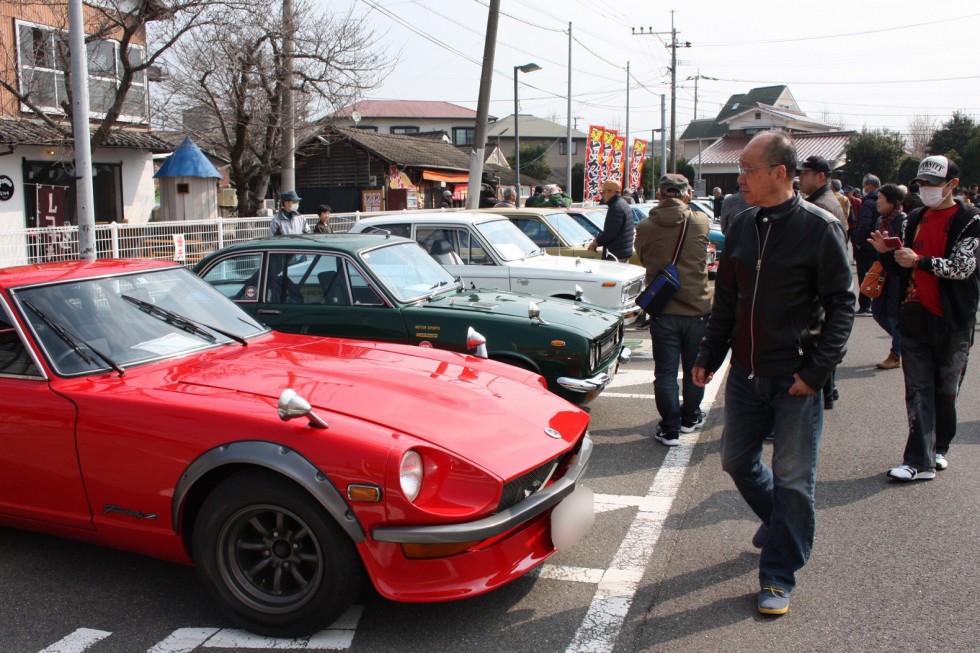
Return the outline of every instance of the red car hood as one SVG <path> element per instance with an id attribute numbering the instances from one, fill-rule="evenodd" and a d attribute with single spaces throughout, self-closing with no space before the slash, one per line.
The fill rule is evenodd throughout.
<path id="1" fill-rule="evenodd" d="M 359 341 L 273 334 L 280 346 L 239 348 L 239 353 L 218 358 L 181 376 L 178 382 L 268 397 L 275 402 L 283 390 L 290 387 L 308 400 L 320 416 L 330 422 L 330 413 L 341 413 L 390 428 L 439 446 L 505 478 L 517 475 L 568 449 L 587 426 L 588 414 L 537 385 L 535 374 L 500 363 L 432 349 Z M 561 440 L 547 435 L 546 427 L 559 431 Z"/>

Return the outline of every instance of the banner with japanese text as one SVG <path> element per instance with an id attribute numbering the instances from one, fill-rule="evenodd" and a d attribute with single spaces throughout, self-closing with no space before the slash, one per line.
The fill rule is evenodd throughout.
<path id="1" fill-rule="evenodd" d="M 634 139 L 633 146 L 631 149 L 629 168 L 628 183 L 626 187 L 630 189 L 635 189 L 639 188 L 641 181 L 642 169 L 649 141 L 641 139 Z"/>
<path id="2" fill-rule="evenodd" d="M 627 161 L 626 142 L 626 137 L 617 134 L 613 140 L 612 147 L 612 157 L 609 167 L 609 178 L 620 182 L 625 188 L 624 177 L 624 173 Z"/>
<path id="3" fill-rule="evenodd" d="M 601 126 L 589 126 L 584 174 L 583 195 L 583 201 L 597 201 L 601 198 L 600 187 L 603 178 L 601 160 L 603 145 L 602 139 L 605 129 Z"/>
<path id="4" fill-rule="evenodd" d="M 600 160 L 600 166 L 602 169 L 602 179 L 604 180 L 610 177 L 612 173 L 613 154 L 614 142 L 618 135 L 617 130 L 611 129 L 605 129 L 602 138 L 603 142 L 602 157 Z"/>

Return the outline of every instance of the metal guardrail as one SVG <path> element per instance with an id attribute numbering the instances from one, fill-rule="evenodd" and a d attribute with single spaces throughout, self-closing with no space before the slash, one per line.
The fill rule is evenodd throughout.
<path id="1" fill-rule="evenodd" d="M 181 262 L 189 266 L 195 264 L 206 255 L 227 245 L 267 236 L 271 217 L 223 218 L 198 221 L 160 221 L 137 225 L 113 223 L 95 225 L 96 258 L 149 258 Z M 0 232 L 0 267 L 6 267 L 52 261 L 78 259 L 78 226 L 62 227 L 28 228 Z M 400 214 L 406 211 L 331 213 L 330 222 L 332 233 L 345 233 L 363 217 L 388 214 Z M 318 220 L 317 214 L 303 216 L 312 229 Z M 454 212 L 462 209 L 429 209 L 421 212 Z"/>
<path id="2" fill-rule="evenodd" d="M 112 223 L 95 225 L 96 258 L 147 258 L 177 261 L 192 266 L 207 254 L 228 245 L 267 235 L 271 217 L 219 218 L 214 220 L 154 222 L 138 225 Z M 78 226 L 30 228 L 0 232 L 0 267 L 64 260 L 78 259 Z M 347 232 L 364 213 L 331 214 L 330 226 L 335 233 Z M 312 228 L 317 222 L 317 215 L 306 215 L 305 219 Z"/>

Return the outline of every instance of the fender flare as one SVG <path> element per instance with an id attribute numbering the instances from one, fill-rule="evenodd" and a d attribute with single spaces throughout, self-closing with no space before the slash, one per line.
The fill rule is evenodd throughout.
<path id="1" fill-rule="evenodd" d="M 190 491 L 200 479 L 213 470 L 228 464 L 243 464 L 266 468 L 288 478 L 306 490 L 334 519 L 355 543 L 365 540 L 365 533 L 349 506 L 329 478 L 311 462 L 293 449 L 283 445 L 265 441 L 237 441 L 218 446 L 204 453 L 192 462 L 181 476 L 174 490 L 172 502 L 172 524 L 176 533 L 180 533 L 179 516 Z"/>

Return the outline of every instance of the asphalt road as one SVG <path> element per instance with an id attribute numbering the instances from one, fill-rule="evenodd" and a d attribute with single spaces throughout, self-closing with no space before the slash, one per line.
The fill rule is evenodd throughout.
<path id="1" fill-rule="evenodd" d="M 0 653 L 105 653 L 273 650 L 427 651 L 725 651 L 980 651 L 980 574 L 976 571 L 980 550 L 980 408 L 976 363 L 968 371 L 960 403 L 960 432 L 949 455 L 950 467 L 933 481 L 896 486 L 883 473 L 900 462 L 906 433 L 901 370 L 877 371 L 872 365 L 887 355 L 888 340 L 871 318 L 858 318 L 839 377 L 842 399 L 826 416 L 818 477 L 816 542 L 810 564 L 801 572 L 788 616 L 764 619 L 754 611 L 758 555 L 749 542 L 758 524 L 720 468 L 718 450 L 724 420 L 722 378 L 712 383 L 707 427 L 698 435 L 682 435 L 680 447 L 668 449 L 651 438 L 656 422 L 648 334 L 629 331 L 637 354 L 590 409 L 596 450 L 586 483 L 596 491 L 596 526 L 579 544 L 555 556 L 539 571 L 487 596 L 447 604 L 395 604 L 370 593 L 332 629 L 306 640 L 265 640 L 229 629 L 202 592 L 193 570 L 137 556 L 16 530 L 0 529 Z"/>

